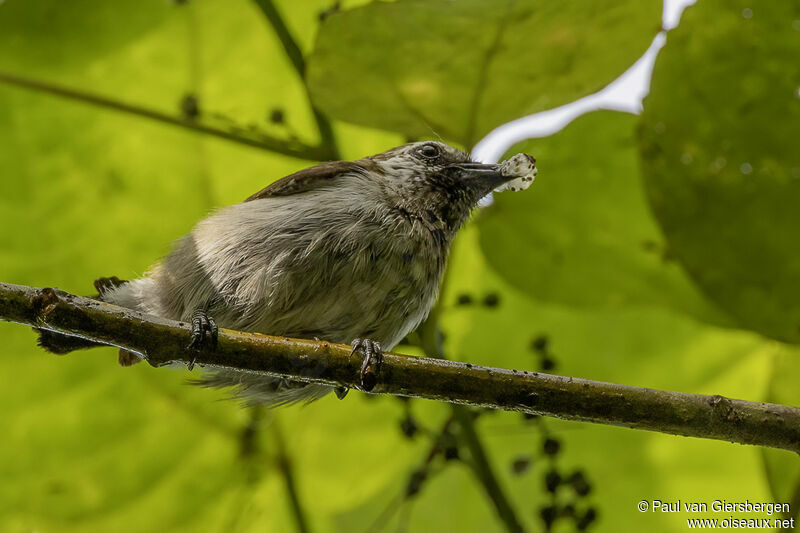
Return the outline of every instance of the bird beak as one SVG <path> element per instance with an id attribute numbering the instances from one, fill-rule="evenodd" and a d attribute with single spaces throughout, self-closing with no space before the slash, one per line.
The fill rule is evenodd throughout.
<path id="1" fill-rule="evenodd" d="M 461 163 L 453 165 L 459 174 L 459 178 L 466 183 L 477 185 L 489 191 L 508 181 L 515 176 L 502 175 L 499 164 L 491 164 L 468 162 L 470 163 Z"/>

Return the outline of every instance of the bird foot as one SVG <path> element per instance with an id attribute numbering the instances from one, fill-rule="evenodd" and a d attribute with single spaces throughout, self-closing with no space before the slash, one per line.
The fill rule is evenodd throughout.
<path id="1" fill-rule="evenodd" d="M 209 316 L 205 310 L 199 309 L 192 314 L 191 320 L 192 330 L 190 343 L 187 348 L 197 351 L 205 349 L 212 349 L 216 347 L 218 339 L 218 327 L 213 318 Z M 187 367 L 190 371 L 194 368 L 195 358 L 188 363 Z"/>
<path id="2" fill-rule="evenodd" d="M 363 357 L 363 361 L 360 374 L 361 384 L 361 389 L 367 392 L 371 391 L 377 383 L 377 380 L 384 357 L 382 349 L 379 343 L 368 339 L 357 338 L 353 340 L 351 344 L 353 348 L 350 354 L 352 356 L 358 349 Z"/>

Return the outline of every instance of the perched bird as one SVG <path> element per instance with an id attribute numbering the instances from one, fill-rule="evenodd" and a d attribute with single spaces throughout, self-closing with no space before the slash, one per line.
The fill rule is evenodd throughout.
<path id="1" fill-rule="evenodd" d="M 193 322 L 192 347 L 199 350 L 216 342 L 217 327 L 301 338 L 316 338 L 338 343 L 350 343 L 363 354 L 362 389 L 372 389 L 384 349 L 390 350 L 425 319 L 436 300 L 451 242 L 477 202 L 495 188 L 508 186 L 514 179 L 524 189 L 536 173 L 534 158 L 521 153 L 501 165 L 474 163 L 467 154 L 440 142 L 415 142 L 358 160 L 327 162 L 284 177 L 239 203 L 219 210 L 198 223 L 189 234 L 178 240 L 172 252 L 140 278 L 125 282 L 112 278 L 102 278 L 95 283 L 101 300 L 165 318 Z M 317 399 L 334 388 L 226 369 L 209 372 L 198 383 L 216 387 L 237 386 L 237 395 L 252 403 L 280 404 Z M 40 345 L 59 353 L 91 345 L 88 341 L 41 330 Z M 132 355 L 121 352 L 121 363 L 132 362 Z"/>

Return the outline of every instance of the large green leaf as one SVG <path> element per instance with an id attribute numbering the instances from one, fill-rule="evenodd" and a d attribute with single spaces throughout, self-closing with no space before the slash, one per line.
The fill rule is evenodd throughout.
<path id="1" fill-rule="evenodd" d="M 44 74 L 84 66 L 92 59 L 116 52 L 118 48 L 125 46 L 170 17 L 176 7 L 169 2 L 124 0 L 108 3 L 95 0 L 71 0 L 69 9 L 64 9 L 58 1 L 48 0 L 30 2 L 12 0 L 3 2 L 0 12 L 0 47 L 3 51 L 4 68 L 10 65 L 30 71 L 35 69 Z M 82 35 L 89 37 L 85 39 L 76 38 Z"/>
<path id="2" fill-rule="evenodd" d="M 764 448 L 761 453 L 766 475 L 772 494 L 773 500 L 779 502 L 790 502 L 791 507 L 789 515 L 797 517 L 800 509 L 800 460 L 797 455 L 788 451 Z M 800 388 L 796 385 L 800 374 L 800 348 L 790 345 L 779 345 L 780 347 L 771 359 L 772 368 L 766 401 L 779 404 L 796 406 L 800 405 Z"/>
<path id="3" fill-rule="evenodd" d="M 800 3 L 706 0 L 688 10 L 681 25 L 668 35 L 668 42 L 656 62 L 650 95 L 646 98 L 640 133 L 642 160 L 648 196 L 673 253 L 705 292 L 745 326 L 777 339 L 800 343 L 800 250 L 797 245 L 800 231 L 800 91 L 800 33 L 798 29 Z"/>
<path id="4" fill-rule="evenodd" d="M 104 349 L 57 358 L 40 350 L 30 329 L 0 322 L 0 374 L 7 377 L 0 392 L 1 476 L 6 482 L 0 490 L 0 531 L 285 531 L 294 527 L 285 486 L 275 462 L 271 413 L 251 431 L 250 414 L 234 402 L 221 402 L 222 394 L 185 385 L 187 372 L 117 365 L 115 350 Z M 216 140 L 132 116 L 0 84 L 0 224 L 0 280 L 92 293 L 92 280 L 101 275 L 137 276 L 168 250 L 170 243 L 212 208 L 239 201 L 278 177 L 313 164 Z M 0 2 L 0 70 L 63 84 L 177 115 L 184 93 L 200 94 L 201 109 L 223 112 L 237 122 L 259 121 L 265 128 L 269 109 L 277 104 L 285 109 L 291 127 L 306 136 L 314 133 L 302 85 L 254 3 L 232 10 L 229 3 L 208 1 L 177 5 L 157 1 L 123 3 L 82 16 L 87 1 L 74 8 L 65 2 Z M 301 500 L 316 531 L 328 528 L 328 519 L 380 491 L 417 459 L 415 449 L 397 438 L 401 410 L 396 401 L 369 402 L 353 393 L 344 403 L 329 398 L 307 408 L 296 407 L 281 416 L 286 443 L 293 460 Z M 55 39 L 73 54 L 68 62 L 52 61 L 53 43 L 23 26 L 11 31 L 19 21 L 42 12 L 53 13 Z M 347 157 L 397 143 L 396 137 L 347 127 Z M 287 2 L 282 8 L 302 42 L 309 42 L 316 23 L 315 12 Z M 360 479 L 358 490 L 342 490 L 343 480 Z M 256 434 L 255 445 L 244 442 L 250 433 Z M 131 18 L 131 26 L 113 34 Z M 241 47 L 231 46 L 232 33 Z"/>
<path id="5" fill-rule="evenodd" d="M 531 345 L 536 338 L 547 338 L 547 351 L 557 366 L 550 373 L 670 390 L 721 395 L 757 401 L 765 400 L 770 368 L 764 363 L 784 351 L 780 345 L 750 332 L 704 325 L 672 311 L 654 308 L 580 309 L 527 298 L 491 269 L 477 246 L 474 228 L 468 228 L 457 241 L 443 302 L 446 310 L 443 322 L 449 355 L 469 362 L 533 371 L 541 370 L 541 356 Z M 674 532 L 686 531 L 686 518 L 726 518 L 711 514 L 638 512 L 636 505 L 641 499 L 684 502 L 723 499 L 730 501 L 770 501 L 771 494 L 764 476 L 759 448 L 584 423 L 546 419 L 541 422 L 562 441 L 563 449 L 556 463 L 563 474 L 580 467 L 594 486 L 586 502 L 599 508 L 596 532 L 643 531 Z M 521 425 L 519 415 L 501 412 L 479 422 L 506 491 L 520 511 L 533 515 L 540 506 L 550 503 L 539 476 L 532 485 L 530 479 L 512 475 L 508 466 L 516 454 L 531 452 L 539 447 L 539 434 L 531 427 Z M 426 510 L 426 518 L 433 520 L 435 501 L 418 503 L 411 517 Z M 497 295 L 495 306 L 480 305 L 488 295 Z M 766 514 L 748 513 L 736 518 L 767 518 Z M 559 501 L 569 494 L 569 490 L 560 492 Z M 468 294 L 473 304 L 463 305 Z"/>
<path id="6" fill-rule="evenodd" d="M 313 531 L 366 530 L 428 452 L 431 443 L 423 432 L 412 442 L 401 440 L 398 425 L 404 408 L 393 399 L 369 400 L 353 391 L 342 403 L 331 397 L 311 405 L 255 415 L 211 391 L 185 386 L 186 372 L 146 367 L 119 368 L 111 348 L 57 358 L 39 350 L 29 329 L 2 323 L 0 329 L 0 408 L 0 478 L 0 531 L 293 531 L 294 525 L 284 481 L 277 467 L 273 427 L 279 423 L 294 467 L 299 496 Z M 311 163 L 212 140 L 134 117 L 0 85 L 0 274 L 0 280 L 91 292 L 91 280 L 100 275 L 137 276 L 209 209 L 238 201 L 274 179 Z M 99 3 L 7 0 L 0 3 L 0 69 L 69 85 L 175 114 L 185 93 L 198 94 L 204 112 L 222 112 L 237 122 L 286 132 L 264 120 L 273 106 L 285 109 L 290 129 L 306 139 L 316 135 L 303 87 L 254 3 L 231 4 L 220 0 L 119 2 L 110 10 Z M 451 356 L 519 368 L 537 368 L 528 345 L 534 335 L 549 334 L 561 372 L 629 383 L 758 398 L 764 378 L 763 357 L 773 346 L 752 334 L 703 327 L 661 311 L 587 312 L 524 299 L 483 264 L 476 237 L 468 233 L 457 247 L 445 297 L 445 327 Z M 563 468 L 584 467 L 596 486 L 590 500 L 601 508 L 600 530 L 684 529 L 678 517 L 664 527 L 631 507 L 648 491 L 666 498 L 718 496 L 732 500 L 768 498 L 753 448 L 564 422 L 551 427 L 564 436 Z M 407 516 L 410 529 L 499 529 L 494 511 L 466 465 L 453 461 L 431 479 Z M 539 446 L 539 435 L 511 414 L 481 417 L 477 425 L 501 482 L 526 525 L 536 522 L 536 509 L 544 497 L 540 477 L 511 477 L 508 461 Z M 396 144 L 400 137 L 336 124 L 345 157 L 358 157 Z M 316 10 L 329 7 L 328 0 L 313 3 L 282 2 L 277 5 L 305 50 L 316 28 Z M 425 427 L 437 427 L 450 410 L 439 403 L 414 401 L 413 410 Z M 477 302 L 496 290 L 501 300 L 497 308 L 452 307 L 455 294 L 469 290 Z M 25 19 L 53 21 L 51 36 Z M 535 197 L 537 187 L 521 195 L 503 194 L 498 199 Z"/>
<path id="7" fill-rule="evenodd" d="M 470 147 L 492 129 L 512 119 L 564 104 L 602 88 L 625 70 L 643 53 L 660 27 L 661 3 L 653 1 L 566 1 L 506 0 L 490 3 L 478 0 L 448 1 L 401 0 L 393 3 L 378 2 L 330 16 L 322 25 L 309 64 L 307 78 L 317 104 L 331 115 L 346 121 L 402 132 L 410 137 L 440 135 Z"/>
<path id="8" fill-rule="evenodd" d="M 496 194 L 494 203 L 478 216 L 482 247 L 491 265 L 511 283 L 538 299 L 565 304 L 600 308 L 633 305 L 653 305 L 670 307 L 716 323 L 725 323 L 725 318 L 699 294 L 680 266 L 670 259 L 669 251 L 647 205 L 638 172 L 634 134 L 635 116 L 604 110 L 580 117 L 564 130 L 548 138 L 525 141 L 511 150 L 532 153 L 537 159 L 540 176 L 531 188 L 523 192 Z"/>

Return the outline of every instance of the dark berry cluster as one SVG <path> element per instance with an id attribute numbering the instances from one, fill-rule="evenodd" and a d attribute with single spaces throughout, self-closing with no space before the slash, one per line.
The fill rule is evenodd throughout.
<path id="1" fill-rule="evenodd" d="M 542 454 L 548 463 L 548 467 L 544 475 L 544 487 L 549 496 L 549 504 L 540 507 L 539 516 L 542 521 L 546 531 L 550 531 L 558 520 L 571 520 L 578 531 L 584 531 L 594 522 L 597 516 L 597 512 L 595 508 L 585 504 L 584 500 L 591 491 L 592 487 L 582 470 L 577 469 L 565 475 L 557 466 L 557 459 L 562 449 L 561 441 L 548 435 L 544 440 L 542 446 Z"/>
<path id="2" fill-rule="evenodd" d="M 500 302 L 500 297 L 498 293 L 494 292 L 486 293 L 481 299 L 480 304 L 488 308 L 495 308 L 499 306 Z M 462 293 L 457 296 L 456 301 L 456 306 L 468 306 L 474 304 L 475 300 L 471 294 L 467 293 Z"/>

